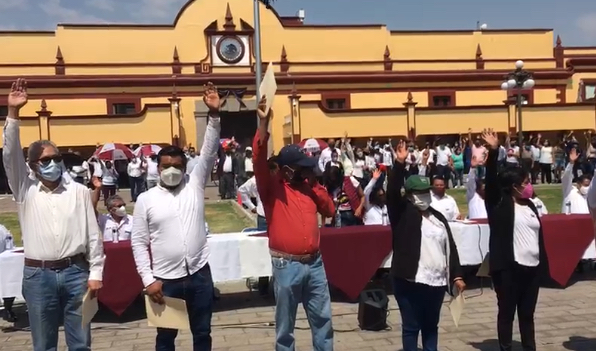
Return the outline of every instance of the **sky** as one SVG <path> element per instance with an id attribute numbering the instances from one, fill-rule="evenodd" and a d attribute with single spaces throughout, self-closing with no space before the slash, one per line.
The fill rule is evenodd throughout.
<path id="1" fill-rule="evenodd" d="M 522 1 L 506 0 L 376 0 L 360 1 L 338 0 L 276 0 L 274 6 L 281 16 L 293 16 L 300 8 L 306 11 L 306 24 L 385 24 L 392 30 L 469 29 L 475 29 L 477 21 L 487 24 L 490 29 L 518 28 L 551 28 L 562 38 L 564 46 L 596 46 L 596 0 L 526 0 Z M 57 23 L 148 23 L 171 24 L 186 0 L 0 0 L 0 30 L 54 30 Z M 203 0 L 207 1 L 226 1 L 224 0 Z"/>

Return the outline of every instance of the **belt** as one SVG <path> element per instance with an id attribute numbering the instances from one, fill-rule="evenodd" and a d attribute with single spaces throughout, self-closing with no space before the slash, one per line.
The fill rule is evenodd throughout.
<path id="1" fill-rule="evenodd" d="M 310 263 L 317 259 L 320 255 L 320 252 L 318 251 L 309 254 L 297 255 L 288 254 L 273 250 L 270 250 L 270 253 L 271 257 L 287 259 L 287 260 L 294 261 L 302 263 Z"/>
<path id="2" fill-rule="evenodd" d="M 25 266 L 29 267 L 47 269 L 56 270 L 65 269 L 77 263 L 88 263 L 84 254 L 77 254 L 77 255 L 57 260 L 49 261 L 29 259 L 30 258 L 25 258 L 24 262 Z"/>

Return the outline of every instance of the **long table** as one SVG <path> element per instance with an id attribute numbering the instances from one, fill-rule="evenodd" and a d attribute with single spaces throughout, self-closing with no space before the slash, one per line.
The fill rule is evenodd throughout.
<path id="1" fill-rule="evenodd" d="M 329 282 L 352 299 L 356 298 L 379 267 L 389 267 L 391 260 L 392 237 L 390 228 L 385 226 L 357 226 L 342 228 L 322 228 L 320 245 Z M 267 237 L 259 234 L 233 233 L 211 235 L 208 239 L 211 253 L 209 262 L 212 270 L 214 282 L 219 282 L 271 275 L 271 267 Z M 549 260 L 551 277 L 562 286 L 566 285 L 576 266 L 594 239 L 592 221 L 589 215 L 549 215 L 542 218 L 546 249 Z M 99 300 L 107 307 L 118 315 L 122 314 L 141 292 L 143 288 L 141 281 L 137 273 L 129 241 L 118 243 L 105 243 L 106 261 L 104 272 L 104 286 L 99 295 Z M 487 224 L 468 224 L 455 223 L 451 225 L 462 265 L 479 265 L 488 251 L 489 230 Z M 23 254 L 11 252 L 0 254 L 0 297 L 20 296 L 20 286 L 22 278 Z M 5 273 L 8 268 L 10 273 Z"/>

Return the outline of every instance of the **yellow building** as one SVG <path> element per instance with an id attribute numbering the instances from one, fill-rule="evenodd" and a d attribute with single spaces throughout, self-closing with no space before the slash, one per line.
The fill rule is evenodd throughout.
<path id="1" fill-rule="evenodd" d="M 507 102 L 509 93 L 499 89 L 504 77 L 521 58 L 536 81 L 535 88 L 524 92 L 523 130 L 538 132 L 596 128 L 596 111 L 593 99 L 596 86 L 596 47 L 565 47 L 550 29 L 419 31 L 391 31 L 382 24 L 360 25 L 306 25 L 297 17 L 283 17 L 262 5 L 261 16 L 263 63 L 274 62 L 279 91 L 273 106 L 276 113 L 272 129 L 275 150 L 287 142 L 313 137 L 338 137 L 346 132 L 352 137 L 419 137 L 462 133 L 489 127 L 501 132 L 516 131 L 515 106 Z M 19 76 L 27 77 L 32 99 L 23 112 L 22 141 L 24 145 L 36 139 L 49 138 L 62 147 L 88 147 L 107 142 L 201 144 L 207 114 L 201 98 L 203 84 L 211 81 L 218 85 L 225 100 L 222 137 L 232 137 L 244 141 L 252 136 L 256 128 L 254 86 L 255 63 L 252 0 L 190 0 L 180 10 L 172 25 L 91 25 L 61 24 L 52 32 L 0 32 L 0 88 L 7 92 L 12 81 Z M 0 97 L 0 114 L 7 103 Z"/>

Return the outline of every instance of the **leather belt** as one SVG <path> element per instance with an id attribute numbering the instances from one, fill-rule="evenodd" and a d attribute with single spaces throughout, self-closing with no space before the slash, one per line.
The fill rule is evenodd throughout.
<path id="1" fill-rule="evenodd" d="M 270 253 L 271 257 L 287 259 L 288 260 L 303 263 L 303 264 L 310 263 L 317 259 L 320 255 L 320 252 L 318 251 L 309 254 L 297 255 L 288 254 L 273 250 L 270 250 Z"/>
<path id="2" fill-rule="evenodd" d="M 37 260 L 25 258 L 24 262 L 25 266 L 29 267 L 47 269 L 56 270 L 65 269 L 77 263 L 87 263 L 86 259 L 85 254 L 78 254 L 72 257 L 51 261 Z"/>

